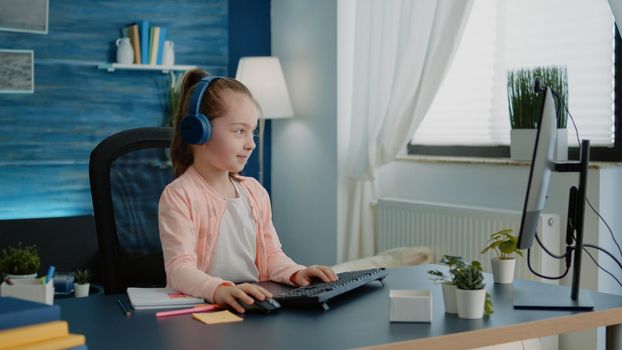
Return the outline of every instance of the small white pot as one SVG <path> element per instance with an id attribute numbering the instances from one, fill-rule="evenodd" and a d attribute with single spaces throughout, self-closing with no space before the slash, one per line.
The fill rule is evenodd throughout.
<path id="1" fill-rule="evenodd" d="M 501 259 L 497 257 L 491 259 L 492 271 L 493 275 L 494 283 L 503 284 L 511 284 L 513 281 L 516 260 L 515 258 L 507 259 Z"/>
<path id="2" fill-rule="evenodd" d="M 116 55 L 117 63 L 124 64 L 130 64 L 134 63 L 134 51 L 129 37 L 124 37 L 116 40 L 116 44 L 117 48 Z"/>
<path id="3" fill-rule="evenodd" d="M 37 277 L 37 273 L 33 273 L 33 274 L 22 275 L 6 274 L 5 276 L 10 279 L 36 279 Z"/>
<path id="4" fill-rule="evenodd" d="M 479 319 L 483 317 L 486 293 L 486 289 L 474 290 L 468 290 L 456 289 L 456 298 L 458 313 L 458 317 L 465 319 Z"/>
<path id="5" fill-rule="evenodd" d="M 88 297 L 89 293 L 90 283 L 80 284 L 74 283 L 74 293 L 76 298 L 87 297 Z"/>
<path id="6" fill-rule="evenodd" d="M 456 299 L 456 292 L 457 288 L 456 285 L 443 283 L 442 286 L 443 299 L 445 308 L 445 312 L 448 313 L 454 314 L 458 312 L 457 308 Z"/>

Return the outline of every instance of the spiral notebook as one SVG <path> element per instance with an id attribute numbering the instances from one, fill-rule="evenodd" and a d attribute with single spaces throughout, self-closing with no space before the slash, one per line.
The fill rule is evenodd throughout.
<path id="1" fill-rule="evenodd" d="M 203 298 L 189 296 L 169 288 L 143 288 L 129 287 L 127 289 L 127 293 L 133 308 L 137 310 L 146 309 L 160 309 L 173 308 L 190 307 L 195 305 L 205 303 Z"/>

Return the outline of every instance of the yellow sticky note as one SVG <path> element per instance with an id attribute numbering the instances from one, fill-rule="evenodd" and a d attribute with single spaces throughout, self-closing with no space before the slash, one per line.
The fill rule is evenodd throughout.
<path id="1" fill-rule="evenodd" d="M 227 310 L 215 312 L 205 313 L 192 313 L 193 318 L 202 322 L 206 324 L 210 324 L 227 323 L 243 321 L 243 318 L 236 315 Z"/>

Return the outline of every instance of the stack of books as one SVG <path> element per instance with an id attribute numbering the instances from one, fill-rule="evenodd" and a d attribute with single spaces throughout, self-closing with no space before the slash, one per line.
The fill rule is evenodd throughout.
<path id="1" fill-rule="evenodd" d="M 122 33 L 124 37 L 129 37 L 134 51 L 134 64 L 149 64 L 151 65 L 162 64 L 162 51 L 167 34 L 167 28 L 160 26 L 150 26 L 149 21 L 138 21 L 127 26 L 122 29 Z"/>
<path id="2" fill-rule="evenodd" d="M 84 335 L 70 334 L 67 322 L 60 320 L 60 307 L 56 305 L 49 305 L 8 297 L 0 297 L 0 349 L 25 349 L 34 348 L 43 350 L 48 349 L 87 349 Z"/>

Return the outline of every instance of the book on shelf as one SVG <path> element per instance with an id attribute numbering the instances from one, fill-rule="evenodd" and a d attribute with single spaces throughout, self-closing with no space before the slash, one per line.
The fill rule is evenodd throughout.
<path id="1" fill-rule="evenodd" d="M 205 303 L 203 298 L 189 296 L 169 288 L 143 288 L 129 287 L 127 289 L 127 293 L 133 308 L 137 310 L 146 309 L 156 309 L 177 308 L 190 307 L 195 305 Z"/>
<path id="2" fill-rule="evenodd" d="M 0 331 L 0 349 L 15 347 L 35 343 L 66 336 L 69 334 L 67 321 L 52 321 L 28 326 L 17 327 Z"/>
<path id="3" fill-rule="evenodd" d="M 141 64 L 141 48 L 139 28 L 137 24 L 133 22 L 133 24 L 127 27 L 128 31 L 128 35 L 130 39 L 133 48 L 134 54 L 134 64 Z"/>
<path id="4" fill-rule="evenodd" d="M 161 65 L 162 63 L 162 57 L 164 45 L 164 41 L 166 40 L 167 32 L 167 28 L 165 27 L 160 27 L 158 42 L 158 48 L 157 53 L 156 64 Z"/>
<path id="5" fill-rule="evenodd" d="M 149 54 L 150 26 L 149 21 L 142 20 L 144 21 L 138 21 L 138 25 L 140 34 L 141 64 L 149 64 Z"/>
<path id="6" fill-rule="evenodd" d="M 167 28 L 159 26 L 150 26 L 150 21 L 138 21 L 127 26 L 121 29 L 123 37 L 129 37 L 134 53 L 134 64 L 157 65 L 162 65 L 162 56 L 164 45 L 167 35 Z"/>
<path id="7" fill-rule="evenodd" d="M 147 63 L 154 65 L 157 63 L 157 57 L 159 38 L 160 31 L 160 27 L 156 26 L 150 28 L 149 52 L 149 62 Z"/>
<path id="8" fill-rule="evenodd" d="M 0 297 L 0 330 L 17 327 L 25 326 L 40 323 L 60 320 L 60 307 L 57 305 L 50 305 L 8 297 Z"/>

